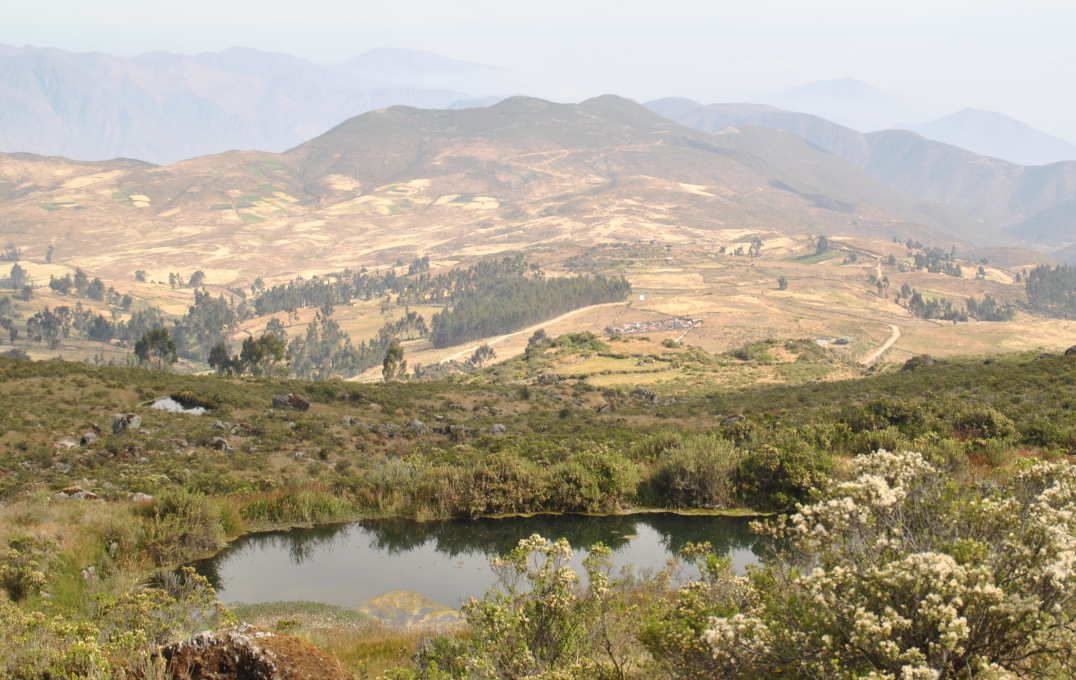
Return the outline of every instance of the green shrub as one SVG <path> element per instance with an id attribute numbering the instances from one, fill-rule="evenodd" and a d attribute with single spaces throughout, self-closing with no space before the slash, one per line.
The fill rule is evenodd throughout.
<path id="1" fill-rule="evenodd" d="M 17 536 L 9 539 L 7 547 L 0 556 L 0 585 L 11 600 L 18 602 L 38 593 L 46 583 L 47 564 L 51 556 L 55 554 L 56 546 L 46 540 L 31 536 Z"/>
<path id="2" fill-rule="evenodd" d="M 141 511 L 147 518 L 146 531 L 142 538 L 142 548 L 155 564 L 163 566 L 181 562 L 216 551 L 223 545 L 224 537 L 220 508 L 205 496 L 184 490 L 173 489 L 162 492 L 150 505 Z"/>
<path id="3" fill-rule="evenodd" d="M 308 490 L 294 491 L 284 490 L 279 492 L 252 500 L 241 507 L 239 515 L 245 520 L 255 522 L 267 522 L 279 525 L 284 524 L 303 524 L 323 522 L 344 518 L 354 510 L 350 504 L 324 491 Z"/>
<path id="4" fill-rule="evenodd" d="M 989 406 L 977 406 L 967 408 L 957 414 L 952 420 L 953 429 L 958 435 L 969 438 L 994 439 L 1003 439 L 1012 438 L 1016 433 L 1016 427 L 1012 419 Z"/>
<path id="5" fill-rule="evenodd" d="M 635 465 L 621 454 L 605 447 L 599 447 L 573 456 L 568 460 L 554 467 L 550 475 L 550 498 L 557 509 L 567 511 L 592 512 L 604 512 L 618 509 L 634 496 L 639 480 L 639 472 Z"/>
<path id="6" fill-rule="evenodd" d="M 767 444 L 756 447 L 742 460 L 736 472 L 735 481 L 737 495 L 746 505 L 760 510 L 789 511 L 798 503 L 806 500 L 812 489 L 824 486 L 832 467 L 832 461 L 828 454 L 818 452 L 805 445 L 782 448 Z"/>
<path id="7" fill-rule="evenodd" d="M 650 480 L 650 489 L 656 502 L 661 506 L 683 508 L 710 507 L 729 507 L 735 504 L 735 490 L 733 480 L 742 458 L 742 452 L 726 440 L 715 434 L 687 437 L 680 445 L 666 452 L 665 458 Z"/>

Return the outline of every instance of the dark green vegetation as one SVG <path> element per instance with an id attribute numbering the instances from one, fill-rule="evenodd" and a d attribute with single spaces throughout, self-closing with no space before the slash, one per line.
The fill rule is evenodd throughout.
<path id="1" fill-rule="evenodd" d="M 1065 318 L 1076 318 L 1076 266 L 1059 266 L 1052 268 L 1042 265 L 1030 272 L 1026 283 L 1029 305 L 1038 311 Z"/>
<path id="2" fill-rule="evenodd" d="M 264 378 L 195 377 L 134 369 L 94 367 L 60 362 L 1 361 L 4 459 L 0 493 L 9 497 L 38 482 L 56 490 L 76 482 L 108 498 L 176 489 L 207 495 L 290 492 L 310 485 L 332 492 L 356 512 L 433 517 L 540 511 L 607 511 L 631 506 L 787 508 L 833 469 L 833 460 L 878 449 L 915 449 L 954 468 L 983 463 L 1002 465 L 1019 452 L 1070 453 L 1076 450 L 1076 361 L 1071 357 L 958 360 L 844 382 L 754 388 L 660 399 L 644 390 L 602 392 L 581 384 L 494 385 L 465 382 L 371 385 L 338 382 L 310 383 Z M 212 408 L 206 416 L 172 414 L 147 408 L 148 401 L 166 395 Z M 274 394 L 300 394 L 314 403 L 308 412 L 268 409 Z M 145 423 L 140 430 L 109 434 L 112 413 L 139 413 Z M 104 428 L 100 438 L 86 446 L 63 447 L 96 424 Z M 260 504 L 248 512 L 282 518 L 281 512 Z"/>
<path id="3" fill-rule="evenodd" d="M 485 337 L 511 332 L 585 306 L 624 300 L 630 292 L 631 286 L 624 277 L 608 278 L 599 275 L 562 278 L 527 277 L 521 276 L 497 282 L 491 287 L 477 289 L 475 295 L 461 301 L 444 312 L 434 315 L 432 321 L 432 340 L 435 347 L 445 347 Z"/>

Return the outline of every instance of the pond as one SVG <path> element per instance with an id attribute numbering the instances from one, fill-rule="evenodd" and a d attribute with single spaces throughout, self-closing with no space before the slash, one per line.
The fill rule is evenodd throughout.
<path id="1" fill-rule="evenodd" d="M 489 563 L 491 558 L 509 551 L 522 539 L 536 533 L 549 538 L 567 538 L 576 551 L 573 564 L 580 573 L 584 548 L 600 541 L 613 550 L 612 561 L 617 568 L 630 567 L 638 574 L 660 570 L 686 543 L 709 541 L 718 554 L 729 556 L 738 572 L 756 560 L 761 540 L 750 532 L 747 519 L 662 513 L 604 517 L 566 515 L 519 518 L 435 521 L 373 520 L 247 535 L 235 541 L 219 554 L 194 566 L 217 587 L 219 599 L 228 604 L 308 600 L 352 608 L 390 591 L 412 591 L 449 607 L 457 607 L 470 597 L 480 597 L 497 582 Z"/>

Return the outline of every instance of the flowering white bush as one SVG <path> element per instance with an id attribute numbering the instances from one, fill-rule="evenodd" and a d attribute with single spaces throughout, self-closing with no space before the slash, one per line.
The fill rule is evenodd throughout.
<path id="1" fill-rule="evenodd" d="M 550 541 L 536 534 L 520 541 L 517 547 L 506 556 L 491 561 L 500 581 L 500 588 L 487 594 L 483 599 L 472 599 L 461 608 L 469 629 L 468 639 L 442 638 L 432 641 L 419 654 L 419 677 L 429 680 L 508 680 L 518 678 L 534 680 L 588 680 L 604 678 L 627 678 L 641 655 L 633 633 L 640 620 L 633 607 L 624 600 L 623 581 L 611 579 L 610 550 L 600 544 L 594 545 L 582 563 L 586 571 L 586 586 L 569 564 L 573 552 L 567 540 Z"/>
<path id="2" fill-rule="evenodd" d="M 787 522 L 772 522 L 765 528 L 784 546 L 778 558 L 751 578 L 757 603 L 732 615 L 712 618 L 702 637 L 713 652 L 713 677 L 757 680 L 774 677 L 824 679 L 921 680 L 1073 677 L 1076 621 L 1076 468 L 1066 463 L 1039 463 L 1017 474 L 1004 485 L 990 484 L 969 488 L 945 479 L 918 454 L 881 451 L 856 459 L 854 480 L 833 485 L 819 502 L 804 506 Z"/>

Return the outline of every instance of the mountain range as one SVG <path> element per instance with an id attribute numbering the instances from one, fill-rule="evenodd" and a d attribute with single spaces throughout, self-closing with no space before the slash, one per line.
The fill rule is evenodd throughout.
<path id="1" fill-rule="evenodd" d="M 27 257 L 41 256 L 50 243 L 66 262 L 114 277 L 128 277 L 138 269 L 156 272 L 202 269 L 219 283 L 265 275 L 337 270 L 358 264 L 378 265 L 429 253 L 443 259 L 566 242 L 583 244 L 640 239 L 705 244 L 729 243 L 752 233 L 820 233 L 946 238 L 947 216 L 933 206 L 917 204 L 856 169 L 852 164 L 788 132 L 760 127 L 710 134 L 669 121 L 630 100 L 606 95 L 577 105 L 516 96 L 491 107 L 435 111 L 398 106 L 359 115 L 284 153 L 243 151 L 204 156 L 164 166 L 124 160 L 90 163 L 21 154 L 0 155 L 0 220 L 8 240 L 23 248 Z"/>
<path id="2" fill-rule="evenodd" d="M 1017 241 L 1055 246 L 1076 242 L 1076 160 L 1041 166 L 1023 166 L 932 140 L 910 131 L 893 129 L 865 134 L 814 115 L 783 110 L 758 104 L 715 104 L 687 110 L 684 100 L 658 100 L 647 105 L 656 112 L 680 111 L 674 119 L 690 127 L 712 133 L 752 126 L 791 132 L 817 148 L 840 157 L 870 177 L 912 200 L 931 204 L 950 213 L 947 225 L 959 236 L 973 243 L 990 244 Z"/>
<path id="3" fill-rule="evenodd" d="M 454 60 L 423 52 L 392 49 L 378 49 L 331 68 L 288 55 L 243 48 L 193 55 L 154 52 L 127 59 L 98 53 L 74 53 L 56 49 L 0 46 L 0 151 L 28 152 L 87 160 L 127 157 L 162 163 L 233 149 L 285 150 L 358 113 L 397 104 L 441 108 L 466 97 L 503 91 L 502 73 L 494 67 Z"/>

